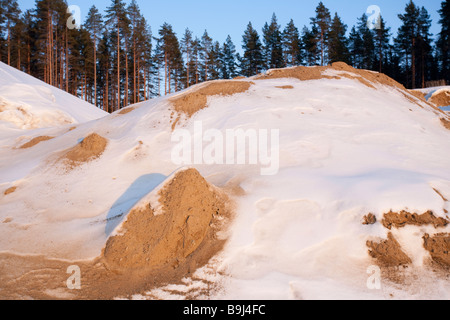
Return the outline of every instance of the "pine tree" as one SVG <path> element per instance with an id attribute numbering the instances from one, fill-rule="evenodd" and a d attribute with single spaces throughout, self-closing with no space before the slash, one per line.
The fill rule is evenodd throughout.
<path id="1" fill-rule="evenodd" d="M 354 25 L 349 35 L 349 51 L 350 57 L 349 59 L 352 66 L 356 68 L 363 68 L 363 64 L 362 60 L 363 54 L 363 42 L 361 34 L 358 31 Z"/>
<path id="2" fill-rule="evenodd" d="M 208 63 L 209 67 L 209 79 L 212 80 L 216 80 L 220 79 L 221 65 L 222 57 L 222 53 L 220 43 L 217 41 L 213 43 Z"/>
<path id="3" fill-rule="evenodd" d="M 286 66 L 291 67 L 295 66 L 300 65 L 302 61 L 301 52 L 301 44 L 299 31 L 293 22 L 292 18 L 284 30 L 282 36 L 282 41 L 283 53 L 284 59 Z"/>
<path id="4" fill-rule="evenodd" d="M 12 41 L 11 37 L 12 31 L 16 24 L 19 20 L 19 16 L 21 13 L 17 0 L 10 0 L 6 1 L 5 0 L 4 15 L 5 23 L 5 27 L 7 35 L 6 43 L 7 47 L 7 64 L 11 66 L 11 55 L 13 44 L 12 46 Z"/>
<path id="5" fill-rule="evenodd" d="M 264 69 L 264 62 L 262 50 L 262 45 L 257 31 L 255 30 L 250 21 L 243 36 L 243 42 L 242 47 L 244 51 L 243 57 L 241 59 L 241 73 L 245 76 L 249 77 L 257 74 Z"/>
<path id="6" fill-rule="evenodd" d="M 405 9 L 405 13 L 398 15 L 400 19 L 403 23 L 399 29 L 397 38 L 395 40 L 399 48 L 403 50 L 406 61 L 406 69 L 410 69 L 411 79 L 410 81 L 407 76 L 406 84 L 414 89 L 416 86 L 416 51 L 417 41 L 419 33 L 419 19 L 420 11 L 418 7 L 410 0 Z"/>
<path id="7" fill-rule="evenodd" d="M 230 79 L 234 78 L 238 75 L 236 59 L 236 49 L 234 43 L 233 43 L 230 35 L 229 34 L 222 48 L 222 56 L 221 63 L 222 67 L 221 76 L 224 79 Z"/>
<path id="8" fill-rule="evenodd" d="M 437 42 L 438 56 L 440 64 L 440 76 L 450 82 L 450 0 L 446 0 L 441 3 L 441 7 L 439 11 L 440 17 L 439 24 L 441 24 L 441 30 L 439 34 Z"/>
<path id="9" fill-rule="evenodd" d="M 337 13 L 335 13 L 330 30 L 329 35 L 329 59 L 330 63 L 342 61 L 348 63 L 349 61 L 348 40 L 346 37 L 347 26 L 341 20 Z"/>
<path id="10" fill-rule="evenodd" d="M 432 21 L 426 9 L 422 7 L 419 14 L 418 21 L 418 35 L 416 45 L 417 45 L 416 50 L 417 50 L 416 55 L 419 59 L 417 59 L 417 65 L 416 69 L 420 71 L 420 85 L 423 89 L 425 86 L 425 81 L 430 79 L 430 73 L 433 68 L 432 63 L 434 60 L 432 54 L 432 42 L 430 30 Z M 417 83 L 414 85 L 417 86 Z"/>
<path id="11" fill-rule="evenodd" d="M 107 112 L 113 112 L 111 101 L 110 89 L 111 85 L 112 54 L 112 50 L 111 37 L 106 29 L 104 30 L 98 46 L 99 61 L 98 62 L 98 70 L 99 76 L 98 81 L 98 85 L 101 91 L 100 94 L 102 98 L 101 105 L 103 110 Z"/>
<path id="12" fill-rule="evenodd" d="M 90 8 L 84 27 L 90 33 L 93 44 L 93 59 L 92 63 L 94 67 L 93 76 L 94 74 L 94 103 L 96 106 L 98 102 L 97 99 L 97 50 L 98 44 L 103 33 L 103 20 L 101 15 L 95 5 Z"/>
<path id="13" fill-rule="evenodd" d="M 318 56 L 320 55 L 320 51 L 319 44 L 317 36 L 318 32 L 315 26 L 313 24 L 311 30 L 305 26 L 302 31 L 301 39 L 303 44 L 305 56 L 305 64 L 309 66 L 314 66 L 318 64 Z"/>
<path id="14" fill-rule="evenodd" d="M 172 26 L 165 22 L 159 31 L 160 38 L 159 39 L 159 50 L 162 56 L 160 58 L 163 62 L 165 73 L 165 95 L 172 93 L 172 87 L 177 91 L 181 88 L 181 78 L 183 77 L 183 73 L 184 69 L 181 51 L 179 42 L 173 30 Z M 174 82 L 172 86 L 172 81 Z"/>
<path id="15" fill-rule="evenodd" d="M 0 0 L 0 61 L 2 61 L 4 48 L 3 29 L 4 29 L 3 25 L 5 20 L 5 14 L 6 0 Z"/>
<path id="16" fill-rule="evenodd" d="M 208 81 L 209 69 L 208 70 L 209 65 L 210 57 L 212 50 L 212 45 L 213 41 L 206 29 L 200 41 L 200 57 L 201 61 L 200 68 L 200 76 L 201 82 Z"/>
<path id="17" fill-rule="evenodd" d="M 362 41 L 361 46 L 362 44 L 361 51 L 361 68 L 369 70 L 373 70 L 375 67 L 376 52 L 375 51 L 375 43 L 374 32 L 369 28 L 368 23 L 368 18 L 366 14 L 363 14 L 361 18 L 358 19 L 357 29 Z"/>
<path id="18" fill-rule="evenodd" d="M 311 18 L 311 23 L 313 27 L 313 32 L 316 32 L 315 36 L 317 39 L 318 46 L 320 49 L 320 65 L 325 65 L 327 58 L 328 41 L 330 28 L 331 24 L 331 15 L 329 11 L 324 5 L 321 1 L 316 9 L 316 16 L 313 18 Z"/>
<path id="19" fill-rule="evenodd" d="M 270 69 L 277 68 L 281 68 L 285 67 L 283 56 L 282 43 L 282 35 L 280 30 L 275 13 L 274 12 L 270 25 L 266 23 L 263 28 L 263 42 L 264 44 L 263 49 L 266 68 Z"/>
<path id="20" fill-rule="evenodd" d="M 390 46 L 390 28 L 386 27 L 386 23 L 380 14 L 378 24 L 379 28 L 374 29 L 375 35 L 375 45 L 377 54 L 378 66 L 378 70 L 381 74 L 383 71 L 383 65 L 386 65 L 387 61 L 387 57 L 388 53 L 387 52 Z"/>
<path id="21" fill-rule="evenodd" d="M 116 90 L 116 109 L 122 109 L 121 70 L 121 66 L 122 42 L 127 43 L 127 39 L 123 40 L 128 33 L 129 24 L 130 24 L 127 13 L 126 8 L 126 3 L 122 0 L 112 0 L 112 2 L 106 11 L 106 23 L 110 30 L 112 36 L 115 36 L 116 40 L 115 46 L 116 56 L 116 62 L 117 82 L 115 90 Z M 127 55 L 126 48 L 124 53 Z"/>
<path id="22" fill-rule="evenodd" d="M 191 31 L 187 28 L 181 41 L 181 45 L 182 51 L 185 57 L 186 65 L 186 88 L 190 87 L 192 82 L 191 75 L 192 70 L 195 68 L 194 65 L 195 63 L 193 59 L 193 35 Z"/>

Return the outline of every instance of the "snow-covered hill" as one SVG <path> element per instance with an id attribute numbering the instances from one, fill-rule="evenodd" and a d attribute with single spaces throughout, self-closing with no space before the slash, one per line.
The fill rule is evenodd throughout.
<path id="1" fill-rule="evenodd" d="M 253 78 L 202 84 L 171 96 L 139 104 L 121 112 L 79 125 L 70 132 L 66 126 L 42 129 L 4 140 L 0 150 L 0 252 L 23 256 L 38 255 L 63 261 L 88 260 L 101 256 L 108 239 L 134 231 L 124 223 L 149 206 L 156 211 L 148 217 L 158 216 L 158 190 L 172 183 L 176 172 L 185 167 L 196 168 L 209 183 L 226 191 L 234 203 L 235 216 L 219 237 L 228 239 L 225 246 L 208 264 L 185 278 L 183 283 L 136 293 L 135 298 L 153 298 L 174 299 L 186 297 L 243 299 L 450 298 L 449 280 L 427 266 L 431 254 L 423 246 L 423 236 L 450 232 L 450 228 L 425 225 L 388 229 L 379 222 L 372 225 L 363 225 L 363 217 L 371 212 L 381 222 L 385 213 L 405 211 L 421 214 L 431 209 L 435 218 L 448 218 L 450 191 L 450 131 L 445 127 L 449 120 L 446 114 L 381 75 L 354 70 L 342 64 L 326 68 L 298 68 L 272 71 Z M 367 242 L 387 239 L 391 232 L 406 255 L 412 259 L 404 281 L 399 283 L 383 280 L 381 290 L 371 290 L 367 285 L 370 267 L 378 263 L 369 256 Z M 247 140 L 257 136 L 258 143 L 241 151 L 257 157 L 237 165 L 238 155 L 225 148 L 227 133 L 248 133 Z M 55 105 L 63 105 L 65 113 L 75 112 L 73 105 L 62 103 L 58 95 L 46 95 L 45 91 L 26 84 L 26 90 L 36 90 Z M 180 137 L 192 137 L 192 157 L 185 156 L 186 163 L 179 162 Z M 211 288 L 211 282 L 218 286 L 205 297 L 205 287 Z M 16 86 L 15 95 L 28 96 Z M 96 118 L 102 115 L 90 110 L 86 113 Z M 38 138 L 29 147 L 20 148 L 34 138 Z M 13 100 L 14 92 L 5 97 Z M 64 287 L 57 294 L 64 296 Z M 275 170 L 262 174 L 270 167 Z M 191 190 L 186 186 L 179 190 Z"/>
<path id="2" fill-rule="evenodd" d="M 82 100 L 75 97 L 63 91 L 49 85 L 27 74 L 0 62 L 0 130 L 11 129 L 34 129 L 81 123 L 100 118 L 108 114 L 107 113 Z"/>

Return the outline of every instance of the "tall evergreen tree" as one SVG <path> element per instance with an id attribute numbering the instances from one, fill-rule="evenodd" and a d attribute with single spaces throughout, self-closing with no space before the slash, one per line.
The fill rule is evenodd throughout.
<path id="1" fill-rule="evenodd" d="M 301 44 L 299 31 L 295 25 L 293 20 L 291 19 L 284 30 L 282 36 L 282 44 L 284 60 L 286 65 L 290 67 L 300 65 L 302 60 L 301 48 Z"/>
<path id="2" fill-rule="evenodd" d="M 446 0 L 441 3 L 441 7 L 439 11 L 440 17 L 439 23 L 441 26 L 441 30 L 439 34 L 437 42 L 438 56 L 440 64 L 440 76 L 450 83 L 450 0 Z"/>
<path id="3" fill-rule="evenodd" d="M 116 90 L 116 109 L 121 109 L 122 107 L 121 71 L 121 66 L 122 52 L 125 51 L 125 55 L 127 55 L 126 49 L 122 51 L 122 43 L 126 43 L 128 39 L 125 39 L 129 32 L 128 28 L 130 24 L 126 8 L 126 3 L 122 0 L 112 0 L 110 5 L 106 11 L 106 23 L 110 31 L 111 35 L 116 38 L 115 46 L 116 56 L 116 62 L 117 82 L 115 90 Z"/>
<path id="4" fill-rule="evenodd" d="M 241 73 L 245 76 L 249 77 L 258 74 L 264 67 L 264 61 L 262 49 L 262 46 L 258 32 L 254 29 L 250 21 L 243 36 L 243 42 L 242 47 L 244 51 L 243 57 L 241 59 Z"/>
<path id="5" fill-rule="evenodd" d="M 340 61 L 348 63 L 349 61 L 348 40 L 346 37 L 347 26 L 341 20 L 336 12 L 331 25 L 329 36 L 329 59 L 330 63 L 336 62 Z"/>
<path id="6" fill-rule="evenodd" d="M 318 57 L 320 54 L 319 42 L 317 37 L 318 31 L 316 26 L 312 25 L 311 30 L 305 26 L 302 31 L 301 39 L 303 44 L 305 57 L 305 64 L 309 66 L 314 66 L 318 64 Z"/>
<path id="7" fill-rule="evenodd" d="M 390 47 L 390 28 L 386 27 L 386 22 L 380 14 L 378 24 L 379 28 L 374 29 L 375 35 L 375 45 L 377 54 L 376 54 L 378 62 L 378 70 L 380 73 L 383 72 L 383 65 L 387 64 L 388 51 Z"/>
<path id="8" fill-rule="evenodd" d="M 270 69 L 277 68 L 281 68 L 285 67 L 285 63 L 283 58 L 282 41 L 282 34 L 280 30 L 280 25 L 278 24 L 276 16 L 274 12 L 270 25 L 266 23 L 263 28 L 263 39 L 264 47 L 263 45 L 264 56 L 266 68 Z"/>
<path id="9" fill-rule="evenodd" d="M 363 14 L 361 18 L 358 19 L 358 23 L 357 28 L 360 35 L 362 41 L 362 45 L 361 68 L 371 70 L 375 68 L 376 53 L 375 48 L 375 43 L 374 32 L 369 28 L 368 23 L 368 18 L 366 14 Z"/>
<path id="10" fill-rule="evenodd" d="M 94 78 L 94 103 L 96 106 L 98 102 L 97 99 L 97 47 L 103 33 L 103 20 L 101 15 L 95 5 L 90 8 L 84 27 L 85 26 L 86 30 L 90 33 L 91 39 L 93 43 L 93 59 L 92 64 L 94 68 L 93 72 Z"/>
<path id="11" fill-rule="evenodd" d="M 418 7 L 416 6 L 412 0 L 406 5 L 405 14 L 399 14 L 399 17 L 403 24 L 401 26 L 398 31 L 398 35 L 395 41 L 398 46 L 404 53 L 406 60 L 405 65 L 406 69 L 410 69 L 411 81 L 407 77 L 406 81 L 407 85 L 414 89 L 416 86 L 416 51 L 417 41 L 419 33 L 419 19 L 420 11 Z"/>
<path id="12" fill-rule="evenodd" d="M 354 25 L 354 28 L 353 26 L 349 35 L 349 53 L 350 57 L 349 59 L 352 66 L 356 68 L 363 68 L 363 40 L 361 35 L 358 31 Z"/>
<path id="13" fill-rule="evenodd" d="M 16 24 L 19 20 L 19 16 L 21 13 L 17 0 L 9 0 L 5 2 L 4 10 L 5 28 L 6 33 L 7 57 L 7 64 L 11 66 L 11 54 L 13 46 L 11 36 L 14 28 Z"/>
<path id="14" fill-rule="evenodd" d="M 221 62 L 222 66 L 221 77 L 224 79 L 229 79 L 234 78 L 238 75 L 236 57 L 236 48 L 229 34 L 226 40 L 222 47 L 222 57 Z"/>
<path id="15" fill-rule="evenodd" d="M 208 81 L 209 71 L 209 66 L 211 57 L 213 42 L 212 38 L 211 38 L 208 33 L 206 29 L 200 41 L 200 57 L 201 61 L 200 68 L 200 76 L 201 82 L 206 81 Z"/>
<path id="16" fill-rule="evenodd" d="M 417 72 L 418 76 L 420 73 L 420 85 L 423 89 L 425 86 L 425 81 L 431 79 L 431 73 L 433 69 L 433 64 L 434 60 L 432 54 L 432 42 L 430 30 L 432 21 L 426 9 L 422 7 L 419 14 L 418 21 L 418 35 L 416 45 L 417 66 L 416 69 L 420 72 Z M 418 84 L 416 82 L 415 86 L 416 88 Z"/>
<path id="17" fill-rule="evenodd" d="M 195 67 L 195 63 L 193 58 L 193 33 L 187 28 L 181 41 L 181 46 L 184 57 L 185 55 L 186 75 L 186 87 L 190 87 L 192 83 L 192 76 L 191 74 Z"/>
<path id="18" fill-rule="evenodd" d="M 325 65 L 327 58 L 328 45 L 329 33 L 331 25 L 331 15 L 329 10 L 325 6 L 321 1 L 316 9 L 316 16 L 313 18 L 311 18 L 311 23 L 313 27 L 313 32 L 316 32 L 315 36 L 317 39 L 318 46 L 320 49 L 320 65 Z"/>

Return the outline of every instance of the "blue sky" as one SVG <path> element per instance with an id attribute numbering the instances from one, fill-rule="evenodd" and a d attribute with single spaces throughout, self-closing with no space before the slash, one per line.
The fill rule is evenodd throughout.
<path id="1" fill-rule="evenodd" d="M 206 28 L 213 39 L 223 43 L 229 33 L 237 48 L 240 49 L 243 33 L 250 20 L 259 32 L 266 21 L 270 21 L 273 13 L 277 15 L 279 23 L 284 28 L 292 17 L 297 27 L 301 30 L 304 25 L 309 25 L 310 18 L 314 16 L 316 8 L 320 0 L 307 1 L 303 0 L 227 0 L 223 1 L 213 0 L 173 0 L 169 1 L 153 0 L 137 0 L 138 5 L 148 21 L 155 36 L 159 28 L 164 22 L 170 23 L 180 38 L 187 26 L 200 38 Z M 370 5 L 376 5 L 380 7 L 383 16 L 394 35 L 401 24 L 397 14 L 402 13 L 409 0 L 323 0 L 324 5 L 333 13 L 337 12 L 349 29 L 357 23 L 357 18 L 364 14 Z M 431 32 L 436 36 L 440 31 L 438 10 L 441 4 L 441 0 L 415 0 L 414 3 L 419 6 L 424 6 L 430 14 L 433 21 Z M 111 0 L 67 0 L 69 5 L 78 5 L 81 9 L 82 18 L 85 17 L 90 7 L 95 4 L 101 12 L 110 5 Z M 36 0 L 18 0 L 22 10 L 33 8 Z M 126 0 L 127 4 L 132 0 Z"/>

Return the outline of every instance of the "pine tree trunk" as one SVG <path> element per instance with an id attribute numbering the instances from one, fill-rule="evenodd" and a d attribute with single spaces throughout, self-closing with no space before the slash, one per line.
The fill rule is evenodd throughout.
<path id="1" fill-rule="evenodd" d="M 167 89 L 168 89 L 167 82 L 168 76 L 167 67 L 168 69 L 167 62 L 167 54 L 165 51 L 165 65 L 164 63 L 165 69 L 165 94 L 166 96 L 168 92 Z"/>
<path id="2" fill-rule="evenodd" d="M 119 25 L 120 25 L 119 17 L 117 17 L 117 109 L 119 110 L 121 105 L 120 88 L 120 29 Z"/>
<path id="3" fill-rule="evenodd" d="M 7 40 L 8 54 L 8 58 L 7 59 L 9 67 L 11 64 L 11 57 L 10 34 L 10 24 L 8 20 L 7 31 Z"/>
<path id="4" fill-rule="evenodd" d="M 128 106 L 129 104 L 129 77 L 128 58 L 128 47 L 126 39 L 125 41 L 125 56 L 126 74 L 125 93 L 125 100 L 124 107 Z"/>
<path id="5" fill-rule="evenodd" d="M 95 40 L 94 43 L 94 103 L 97 107 L 97 49 L 96 51 L 97 44 L 97 40 Z"/>
<path id="6" fill-rule="evenodd" d="M 415 38 L 413 38 L 412 43 L 412 78 L 412 89 L 415 89 L 416 83 L 416 75 L 415 58 Z"/>

